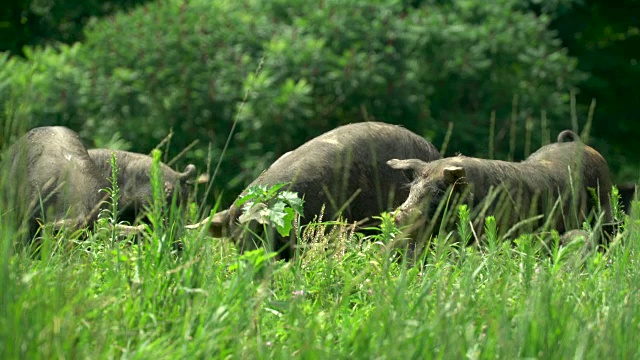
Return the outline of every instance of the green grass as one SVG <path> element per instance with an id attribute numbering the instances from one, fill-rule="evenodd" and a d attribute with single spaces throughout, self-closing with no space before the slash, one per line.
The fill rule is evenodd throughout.
<path id="1" fill-rule="evenodd" d="M 580 241 L 561 248 L 556 244 L 544 245 L 534 236 L 523 236 L 511 243 L 497 241 L 489 220 L 486 247 L 460 247 L 447 241 L 446 235 L 435 240 L 414 267 L 392 259 L 388 246 L 397 232 L 387 221 L 380 236 L 363 242 L 345 226 L 325 236 L 311 225 L 303 234 L 308 244 L 302 256 L 288 263 L 275 261 L 261 249 L 241 255 L 225 240 L 209 238 L 197 231 L 180 231 L 181 225 L 195 220 L 195 206 L 190 207 L 189 216 L 167 213 L 158 205 L 162 195 L 154 192 L 157 201 L 150 211 L 151 226 L 139 242 L 118 239 L 108 225 L 114 222 L 109 215 L 117 213 L 117 203 L 112 204 L 92 233 L 75 235 L 43 233 L 40 250 L 34 256 L 32 247 L 19 245 L 10 212 L 0 207 L 0 359 L 107 358 L 170 359 L 179 358 L 288 358 L 466 359 L 486 358 L 593 359 L 640 358 L 640 217 L 628 219 L 621 235 L 606 252 L 587 250 Z M 470 229 L 459 225 L 456 238 L 470 239 Z M 468 220 L 469 212 L 457 209 L 460 217 Z M 183 244 L 181 253 L 172 245 L 177 240 Z"/>
<path id="2" fill-rule="evenodd" d="M 45 236 L 39 255 L 31 255 L 29 247 L 15 247 L 10 227 L 3 226 L 0 265 L 0 359 L 31 358 L 376 358 L 384 359 L 427 358 L 638 358 L 640 354 L 640 253 L 636 239 L 640 238 L 640 219 L 629 220 L 624 235 L 606 252 L 584 252 L 581 242 L 548 251 L 534 236 L 523 236 L 513 244 L 501 243 L 480 249 L 473 247 L 460 248 L 437 239 L 419 264 L 411 267 L 391 260 L 381 241 L 360 241 L 346 227 L 325 237 L 308 230 L 309 245 L 302 257 L 289 263 L 271 261 L 261 250 L 239 256 L 231 244 L 193 231 L 180 234 L 164 228 L 150 229 L 143 242 L 113 241 L 105 219 L 86 240 L 75 242 L 64 236 Z M 168 243 L 176 233 L 185 246 L 180 254 Z"/>

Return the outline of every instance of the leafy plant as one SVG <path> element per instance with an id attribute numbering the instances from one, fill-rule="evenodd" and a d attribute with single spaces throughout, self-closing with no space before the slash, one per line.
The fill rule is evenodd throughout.
<path id="1" fill-rule="evenodd" d="M 473 234 L 471 229 L 472 225 L 470 220 L 470 210 L 467 204 L 458 205 L 458 234 L 460 238 L 460 242 L 462 246 L 469 244 Z"/>
<path id="2" fill-rule="evenodd" d="M 498 232 L 496 220 L 494 216 L 487 216 L 485 219 L 485 230 L 486 244 L 489 253 L 495 253 L 497 250 L 499 245 L 498 238 Z"/>
<path id="3" fill-rule="evenodd" d="M 395 213 L 384 212 L 377 216 L 373 216 L 373 220 L 374 219 L 380 222 L 377 226 L 371 227 L 366 228 L 365 230 L 370 230 L 376 231 L 376 234 L 372 235 L 371 238 L 373 241 L 377 241 L 386 244 L 390 244 L 398 240 L 397 236 L 402 233 L 402 230 L 396 225 L 395 220 Z"/>
<path id="4" fill-rule="evenodd" d="M 241 206 L 243 213 L 239 219 L 239 223 L 247 223 L 251 221 L 256 221 L 264 226 L 274 226 L 281 236 L 288 236 L 293 226 L 294 219 L 298 216 L 304 216 L 303 211 L 303 200 L 298 197 L 297 193 L 288 191 L 278 191 L 288 183 L 279 183 L 273 186 L 259 185 L 255 185 L 248 188 L 245 195 L 240 198 L 236 201 L 236 206 Z"/>
<path id="5" fill-rule="evenodd" d="M 247 251 L 240 255 L 237 262 L 233 264 L 229 267 L 229 271 L 248 270 L 251 275 L 260 279 L 264 277 L 271 263 L 270 260 L 275 258 L 278 254 L 275 252 L 268 252 L 263 248 L 258 248 L 258 249 Z"/>
<path id="6" fill-rule="evenodd" d="M 111 238 L 112 244 L 116 241 L 117 233 L 116 226 L 118 222 L 117 216 L 118 214 L 118 210 L 120 193 L 120 189 L 117 182 L 118 177 L 118 173 L 117 160 L 114 152 L 113 154 L 112 152 L 110 161 L 111 171 L 111 175 L 108 179 L 110 187 L 104 190 L 109 194 L 109 203 L 110 207 L 102 211 L 108 216 L 108 223 L 111 227 Z"/>

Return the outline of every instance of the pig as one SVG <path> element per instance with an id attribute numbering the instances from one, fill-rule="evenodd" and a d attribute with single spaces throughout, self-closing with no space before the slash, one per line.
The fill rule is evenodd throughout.
<path id="1" fill-rule="evenodd" d="M 570 230 L 566 232 L 559 237 L 559 242 L 560 246 L 568 246 L 571 242 L 582 239 L 587 245 L 586 247 L 587 251 L 592 242 L 591 240 L 592 236 L 588 231 L 581 229 L 573 229 L 575 230 Z"/>
<path id="2" fill-rule="evenodd" d="M 622 206 L 622 210 L 628 215 L 632 214 L 631 213 L 632 207 L 632 201 L 636 199 L 636 183 L 625 183 L 617 185 L 619 191 L 620 201 Z"/>
<path id="3" fill-rule="evenodd" d="M 604 213 L 604 224 L 612 224 L 613 220 L 610 195 L 612 185 L 607 161 L 594 149 L 581 142 L 578 135 L 568 129 L 558 135 L 557 142 L 542 147 L 522 162 L 511 162 L 474 158 L 460 155 L 426 163 L 419 159 L 393 159 L 386 162 L 391 168 L 414 172 L 415 176 L 407 200 L 397 208 L 396 219 L 398 224 L 409 225 L 409 231 L 416 239 L 420 230 L 424 231 L 421 235 L 429 237 L 435 227 L 440 225 L 449 228 L 452 217 L 444 219 L 442 210 L 441 201 L 448 199 L 455 199 L 448 209 L 454 209 L 453 204 L 467 203 L 477 221 L 475 228 L 476 234 L 482 234 L 485 215 L 495 215 L 499 234 L 511 236 L 547 225 L 561 234 L 570 229 L 577 229 L 592 209 L 601 208 Z M 590 188 L 598 190 L 598 204 L 591 204 Z"/>
<path id="4" fill-rule="evenodd" d="M 119 220 L 133 224 L 152 203 L 152 189 L 150 179 L 150 173 L 153 161 L 151 156 L 127 151 L 104 149 L 88 149 L 88 155 L 96 165 L 101 178 L 104 182 L 111 177 L 112 173 L 111 161 L 112 153 L 115 154 L 118 173 L 117 182 L 120 192 L 120 196 L 118 200 L 119 212 L 118 216 Z M 176 204 L 184 205 L 188 199 L 190 191 L 190 185 L 194 180 L 196 173 L 196 167 L 192 164 L 187 165 L 182 173 L 176 171 L 163 163 L 159 163 L 164 186 L 165 202 L 170 207 L 173 196 L 176 195 Z"/>
<path id="5" fill-rule="evenodd" d="M 8 150 L 8 175 L 5 179 L 5 200 L 16 212 L 17 218 L 28 225 L 28 231 L 32 238 L 42 221 L 53 222 L 58 228 L 63 227 L 74 230 L 91 225 L 96 220 L 107 193 L 101 190 L 108 186 L 106 179 L 99 174 L 97 167 L 88 154 L 77 133 L 63 126 L 49 126 L 34 128 L 21 137 Z"/>
<path id="6" fill-rule="evenodd" d="M 407 180 L 402 171 L 396 171 L 386 166 L 386 161 L 393 158 L 415 158 L 426 162 L 441 158 L 440 153 L 431 143 L 403 127 L 379 122 L 359 122 L 339 127 L 310 140 L 294 150 L 284 154 L 256 178 L 249 186 L 256 185 L 272 186 L 278 183 L 289 183 L 281 189 L 295 192 L 304 199 L 303 216 L 299 225 L 306 225 L 324 208 L 324 220 L 333 220 L 340 214 L 348 221 L 363 221 L 399 205 L 408 195 Z M 209 226 L 211 234 L 218 237 L 228 235 L 234 239 L 241 251 L 254 248 L 256 243 L 252 238 L 240 235 L 245 224 L 237 223 L 243 210 L 234 203 L 231 207 L 189 228 L 198 228 L 203 225 Z M 296 241 L 292 235 L 288 240 L 276 235 L 273 249 L 280 250 L 280 258 L 291 259 L 295 253 Z M 245 189 L 238 199 L 247 194 Z M 257 230 L 254 223 L 252 229 Z"/>

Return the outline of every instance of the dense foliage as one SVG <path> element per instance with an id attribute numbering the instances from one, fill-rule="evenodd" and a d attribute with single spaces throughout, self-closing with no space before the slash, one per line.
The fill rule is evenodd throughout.
<path id="1" fill-rule="evenodd" d="M 640 176 L 636 154 L 640 152 L 640 143 L 635 139 L 640 130 L 639 114 L 636 106 L 640 89 L 640 4 L 639 0 L 625 0 L 617 2 L 615 6 L 611 6 L 611 2 L 602 0 L 587 0 L 579 2 L 571 11 L 559 13 L 557 18 L 552 22 L 551 27 L 558 30 L 560 37 L 572 56 L 579 58 L 578 68 L 590 74 L 580 85 L 581 90 L 580 101 L 588 104 L 593 97 L 597 102 L 596 117 L 593 128 L 597 137 L 595 144 L 605 154 L 620 179 L 637 181 Z"/>
<path id="2" fill-rule="evenodd" d="M 588 74 L 578 82 L 569 81 L 567 88 L 578 84 L 578 104 L 584 105 L 580 113 L 585 113 L 593 98 L 597 99 L 597 109 L 593 126 L 597 135 L 591 140 L 606 156 L 619 179 L 631 180 L 637 177 L 635 161 L 629 154 L 638 152 L 633 136 L 636 131 L 635 95 L 640 78 L 639 66 L 637 60 L 640 54 L 640 18 L 636 15 L 640 8 L 640 0 L 626 0 L 614 8 L 602 0 L 520 0 L 506 2 L 507 6 L 501 5 L 507 14 L 514 10 L 542 15 L 542 23 L 555 30 L 570 54 L 578 59 L 578 68 Z M 95 16 L 104 16 L 120 9 L 129 9 L 145 1 L 129 0 L 107 1 L 75 1 L 53 2 L 29 0 L 16 0 L 3 4 L 3 11 L 0 15 L 0 50 L 9 50 L 16 54 L 22 54 L 23 45 L 45 44 L 57 41 L 68 43 L 85 39 L 82 33 L 83 26 Z M 415 127 L 422 133 L 441 141 L 449 118 L 454 120 L 456 129 L 463 129 L 470 134 L 469 138 L 477 137 L 476 124 L 463 123 L 457 116 L 440 115 L 443 111 L 438 109 L 442 99 L 452 98 L 447 91 L 441 91 L 439 85 L 437 93 L 430 89 L 430 94 L 419 96 L 426 98 L 426 105 L 411 109 L 407 116 L 424 113 L 424 108 L 428 109 L 427 117 L 436 119 Z M 481 42 L 488 41 L 487 36 L 501 28 L 485 23 L 493 17 L 484 17 L 479 9 L 493 6 L 482 2 L 470 1 L 405 0 L 396 2 L 388 11 L 391 17 L 398 15 L 398 7 L 409 10 L 426 9 L 429 13 L 434 8 L 465 8 L 475 12 L 476 16 L 488 30 L 466 35 L 468 41 L 473 41 L 473 35 Z M 314 4 L 307 2 L 273 1 L 260 10 L 274 22 L 285 21 L 291 23 L 313 10 Z M 310 130 L 300 130 L 293 136 L 296 140 L 287 140 L 287 145 L 296 144 L 319 131 L 315 127 Z M 465 107 L 471 107 L 463 92 L 457 92 L 458 104 L 445 104 L 444 113 L 450 113 L 448 107 L 461 104 Z M 377 108 L 386 108 L 393 98 L 380 99 L 375 91 Z M 460 147 L 453 138 L 455 148 L 448 147 L 452 150 L 475 151 L 468 146 L 468 139 Z M 437 32 L 453 24 L 448 18 L 445 24 L 425 23 L 429 26 L 438 25 Z M 140 30 L 133 36 L 127 36 L 126 32 L 121 34 L 110 33 L 119 37 L 134 39 L 144 30 Z M 293 67 L 291 74 L 309 80 L 299 69 Z M 335 25 L 333 38 L 341 37 L 344 32 Z M 478 87 L 468 83 L 469 92 L 478 96 Z M 342 99 L 339 93 L 336 106 L 340 106 L 351 99 Z M 127 145 L 146 150 L 148 145 L 134 143 Z M 314 117 L 319 124 L 328 119 L 321 114 Z M 501 104 L 491 104 L 487 106 L 498 110 L 506 108 Z M 381 117 L 387 113 L 400 114 L 392 105 Z M 478 116 L 485 122 L 492 115 L 483 113 Z M 352 42 L 354 36 L 341 38 L 342 43 Z M 145 11 L 155 12 L 157 4 L 152 4 Z M 382 48 L 373 42 L 368 51 Z M 302 120 L 308 120 L 308 111 L 302 111 Z M 497 142 L 497 146 L 506 146 L 507 140 Z M 151 35 L 140 37 L 145 42 L 149 42 Z M 502 100 L 511 99 L 516 92 L 512 92 Z M 273 99 L 277 94 L 265 97 L 265 102 Z M 431 99 L 435 96 L 441 97 L 435 104 Z M 508 130 L 497 133 L 504 138 Z M 379 2 L 364 2 L 379 7 Z M 319 127 L 327 127 L 334 125 L 328 122 Z M 468 15 L 462 21 L 474 21 Z M 534 112 L 533 120 L 539 118 L 540 114 Z M 562 127 L 567 127 L 568 121 L 564 118 Z M 392 93 L 398 96 L 405 95 L 401 91 Z M 398 43 L 395 39 L 391 44 L 395 49 Z M 316 90 L 309 93 L 315 100 Z M 186 36 L 184 29 L 177 37 Z M 364 116 L 362 112 L 357 114 L 358 120 Z M 352 15 L 338 13 L 344 18 Z M 486 128 L 479 133 L 486 136 Z M 161 27 L 172 27 L 171 22 Z M 61 114 L 64 119 L 68 118 L 69 114 Z M 244 5 L 247 9 L 256 7 L 250 5 Z M 128 15 L 119 15 L 126 21 Z M 498 130 L 504 124 L 497 122 Z M 395 57 L 408 55 L 401 52 Z M 447 37 L 444 41 L 451 41 L 453 37 Z M 207 147 L 201 142 L 201 150 Z M 345 24 L 355 23 L 348 19 Z M 300 87 L 304 88 L 307 83 L 301 83 Z M 231 88 L 238 93 L 236 85 Z M 505 32 L 505 36 L 510 36 L 511 32 Z M 315 20 L 323 19 L 320 14 Z M 26 49 L 27 53 L 32 54 L 32 50 Z M 219 6 L 209 10 L 219 10 Z M 387 117 L 386 121 L 396 121 Z M 469 57 L 466 61 L 478 58 Z M 306 22 L 297 23 L 306 26 Z M 357 28 L 352 34 L 358 34 Z M 402 67 L 393 66 L 394 70 Z M 295 84 L 296 76 L 292 76 Z M 515 157 L 521 156 L 519 151 Z M 319 36 L 324 34 L 314 32 Z"/>
<path id="3" fill-rule="evenodd" d="M 446 153 L 457 151 L 475 155 L 521 158 L 548 138 L 543 130 L 550 128 L 551 134 L 569 126 L 569 92 L 582 77 L 575 69 L 576 60 L 568 57 L 548 27 L 551 17 L 526 10 L 520 0 L 433 2 L 410 6 L 399 0 L 322 1 L 201 1 L 164 1 L 146 5 L 131 12 L 92 22 L 87 28 L 83 44 L 26 51 L 26 62 L 14 58 L 3 64 L 9 76 L 10 91 L 2 97 L 21 104 L 14 116 L 33 125 L 63 124 L 79 131 L 84 137 L 99 146 L 114 144 L 146 153 L 172 131 L 168 152 L 172 157 L 197 139 L 201 142 L 188 152 L 187 159 L 203 165 L 208 155 L 217 161 L 236 118 L 238 123 L 214 185 L 215 191 L 230 190 L 228 195 L 235 194 L 279 155 L 338 125 L 368 119 L 401 124 L 441 145 L 451 122 L 455 130 Z M 526 137 L 532 141 L 515 143 L 516 137 Z M 493 119 L 495 139 L 489 139 Z"/>
<path id="4" fill-rule="evenodd" d="M 116 11 L 130 9 L 139 4 L 146 2 L 147 0 L 74 0 L 57 1 L 38 0 L 4 0 L 0 14 L 0 51 L 7 51 L 20 56 L 24 46 L 42 45 L 55 42 L 71 43 L 82 39 L 83 28 L 91 17 L 108 15 Z"/>

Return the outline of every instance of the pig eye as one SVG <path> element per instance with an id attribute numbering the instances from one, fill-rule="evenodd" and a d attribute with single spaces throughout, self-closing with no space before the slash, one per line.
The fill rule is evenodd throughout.
<path id="1" fill-rule="evenodd" d="M 445 195 L 445 191 L 442 189 L 438 187 L 435 187 L 431 192 L 431 194 L 432 198 L 437 199 L 438 199 Z"/>
<path id="2" fill-rule="evenodd" d="M 444 193 L 448 188 L 448 184 L 445 181 L 441 180 L 439 181 L 437 181 L 436 186 L 437 191 Z"/>
<path id="3" fill-rule="evenodd" d="M 150 182 L 150 177 L 146 174 L 140 174 L 135 178 L 140 182 Z"/>

